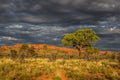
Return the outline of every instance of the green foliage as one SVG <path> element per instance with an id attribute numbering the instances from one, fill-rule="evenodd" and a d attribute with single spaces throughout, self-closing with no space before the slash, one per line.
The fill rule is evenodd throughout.
<path id="1" fill-rule="evenodd" d="M 93 47 L 87 47 L 86 49 L 87 53 L 93 54 L 91 53 L 97 53 L 99 50 L 97 48 Z"/>
<path id="2" fill-rule="evenodd" d="M 28 47 L 28 52 L 27 52 L 29 57 L 34 57 L 38 54 L 35 52 L 35 48 L 33 46 L 29 48 Z"/>
<path id="3" fill-rule="evenodd" d="M 15 50 L 11 50 L 10 53 L 11 51 L 10 55 L 12 59 L 16 59 L 17 57 L 17 51 Z"/>
<path id="4" fill-rule="evenodd" d="M 58 76 L 57 76 L 52 79 L 54 80 L 63 80 Z"/>
<path id="5" fill-rule="evenodd" d="M 46 44 L 44 44 L 43 47 L 44 50 L 47 50 L 48 48 Z"/>
<path id="6" fill-rule="evenodd" d="M 27 55 L 28 50 L 29 46 L 27 44 L 23 44 L 20 48 L 19 51 L 19 55 L 18 56 L 20 57 L 18 57 L 20 61 L 20 62 L 24 62 L 24 60 Z"/>
<path id="7" fill-rule="evenodd" d="M 24 57 L 26 53 L 27 53 L 29 46 L 26 44 L 24 44 L 20 47 L 19 52 L 21 55 L 20 54 L 21 58 L 23 55 Z"/>
<path id="8" fill-rule="evenodd" d="M 23 73 L 22 76 L 21 74 L 19 80 L 32 80 L 31 76 L 27 73 Z"/>
<path id="9" fill-rule="evenodd" d="M 51 61 L 55 61 L 57 58 L 57 53 L 52 53 L 51 55 L 50 53 L 49 60 Z"/>
<path id="10" fill-rule="evenodd" d="M 119 52 L 117 58 L 119 62 L 120 64 L 120 54 Z"/>
<path id="11" fill-rule="evenodd" d="M 23 44 L 20 49 L 22 51 L 23 51 L 27 50 L 29 46 L 27 44 Z"/>
<path id="12" fill-rule="evenodd" d="M 62 42 L 65 46 L 70 46 L 74 47 L 80 51 L 82 49 L 88 49 L 88 47 L 92 47 L 91 43 L 98 41 L 100 39 L 96 34 L 94 30 L 87 28 L 85 29 L 80 29 L 73 33 L 67 34 L 63 37 Z"/>
<path id="13" fill-rule="evenodd" d="M 68 72 L 67 75 L 68 78 L 70 78 L 70 80 L 93 80 L 95 78 L 92 78 L 92 77 L 88 75 L 75 73 L 71 72 Z"/>
<path id="14" fill-rule="evenodd" d="M 20 48 L 19 51 L 19 55 L 18 53 L 19 59 L 22 63 L 26 57 L 36 57 L 37 55 L 37 54 L 34 47 L 33 46 L 29 47 L 27 44 L 23 44 Z"/>

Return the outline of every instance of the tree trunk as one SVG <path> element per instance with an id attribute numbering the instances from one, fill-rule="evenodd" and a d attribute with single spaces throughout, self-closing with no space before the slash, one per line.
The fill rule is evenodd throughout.
<path id="1" fill-rule="evenodd" d="M 79 58 L 80 60 L 81 50 L 81 49 L 79 49 Z"/>
<path id="2" fill-rule="evenodd" d="M 79 58 L 80 60 L 81 50 L 81 46 L 77 45 L 76 48 L 79 52 Z"/>

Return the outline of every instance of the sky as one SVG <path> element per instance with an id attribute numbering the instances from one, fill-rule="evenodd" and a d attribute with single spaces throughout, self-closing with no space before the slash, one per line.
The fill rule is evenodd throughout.
<path id="1" fill-rule="evenodd" d="M 67 33 L 70 33 L 75 31 L 78 29 L 88 27 L 93 28 L 101 38 L 101 40 L 96 43 L 95 46 L 103 50 L 111 50 L 120 51 L 120 4 L 120 0 L 0 0 L 0 45 L 13 45 L 19 43 L 28 43 L 39 44 L 44 43 L 49 44 L 58 45 L 62 46 L 61 41 L 62 37 Z"/>

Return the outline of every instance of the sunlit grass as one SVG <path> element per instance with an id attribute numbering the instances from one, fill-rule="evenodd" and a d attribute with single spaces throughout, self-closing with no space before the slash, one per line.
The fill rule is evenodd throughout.
<path id="1" fill-rule="evenodd" d="M 44 59 L 36 58 L 38 59 L 32 58 L 24 59 L 26 60 L 22 63 L 18 62 L 20 61 L 15 61 L 8 58 L 3 58 L 1 59 L 0 60 L 0 80 L 15 80 L 13 79 L 22 80 L 34 80 L 43 75 L 51 75 L 53 79 L 62 79 L 61 76 L 57 75 L 56 73 L 60 70 L 62 70 L 66 72 L 66 74 L 65 76 L 70 80 L 97 80 L 95 79 L 100 80 L 119 80 L 120 78 L 120 64 L 118 62 L 106 60 L 92 61 L 90 61 L 82 59 L 69 59 L 71 60 L 57 59 L 57 60 L 53 62 L 49 61 L 49 59 Z"/>

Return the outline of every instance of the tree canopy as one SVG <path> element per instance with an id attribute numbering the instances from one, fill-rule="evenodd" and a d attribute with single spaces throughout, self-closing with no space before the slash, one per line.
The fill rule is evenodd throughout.
<path id="1" fill-rule="evenodd" d="M 62 43 L 66 46 L 70 46 L 74 47 L 78 50 L 79 50 L 80 53 L 81 49 L 88 49 L 88 47 L 92 47 L 91 43 L 98 41 L 100 38 L 99 38 L 94 30 L 89 28 L 84 28 L 86 29 L 80 29 L 73 33 L 71 33 L 65 34 L 62 40 Z"/>

